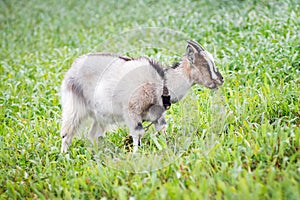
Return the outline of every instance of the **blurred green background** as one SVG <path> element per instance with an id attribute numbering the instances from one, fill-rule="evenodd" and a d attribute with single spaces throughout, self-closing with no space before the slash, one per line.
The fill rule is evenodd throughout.
<path id="1" fill-rule="evenodd" d="M 158 1 L 154 0 L 140 1 L 114 1 L 104 0 L 78 1 L 0 0 L 0 75 L 1 79 L 0 114 L 0 199 L 102 199 L 205 199 L 300 199 L 300 140 L 299 136 L 300 70 L 300 2 L 295 0 L 245 1 L 208 0 L 198 1 Z M 212 53 L 219 69 L 225 77 L 225 83 L 220 92 L 223 98 L 221 102 L 217 101 L 208 89 L 195 86 L 188 98 L 193 98 L 192 104 L 198 105 L 200 115 L 193 115 L 198 125 L 194 140 L 189 149 L 173 163 L 159 170 L 143 173 L 132 173 L 113 169 L 100 163 L 87 148 L 89 144 L 83 140 L 74 139 L 69 155 L 60 155 L 60 139 L 59 135 L 61 110 L 59 100 L 59 90 L 63 76 L 76 57 L 85 53 L 101 51 L 119 53 L 135 57 L 146 56 L 156 59 L 167 66 L 178 60 L 185 51 L 187 39 L 195 39 Z M 217 127 L 214 146 L 207 151 L 205 144 L 210 133 L 215 131 L 212 127 L 221 113 L 214 113 L 213 106 L 216 102 L 225 108 L 222 118 L 222 123 Z M 176 119 L 176 113 L 182 103 L 173 106 L 167 115 Z M 107 137 L 113 141 L 120 136 L 116 135 Z M 185 126 L 176 123 L 171 126 Z"/>

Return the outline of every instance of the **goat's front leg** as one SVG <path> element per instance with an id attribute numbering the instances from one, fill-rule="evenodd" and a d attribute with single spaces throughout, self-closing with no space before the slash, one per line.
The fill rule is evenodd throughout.
<path id="1" fill-rule="evenodd" d="M 138 122 L 134 128 L 130 130 L 130 136 L 132 137 L 133 141 L 133 153 L 136 153 L 138 149 L 138 147 L 142 145 L 141 139 L 144 134 L 144 132 L 145 132 L 141 122 Z"/>
<path id="2" fill-rule="evenodd" d="M 161 117 L 154 123 L 155 125 L 156 130 L 157 132 L 162 131 L 163 134 L 166 135 L 167 124 L 165 118 L 165 113 L 163 113 Z"/>
<path id="3" fill-rule="evenodd" d="M 129 113 L 129 114 L 125 116 L 125 121 L 130 130 L 130 136 L 132 137 L 133 141 L 133 153 L 136 153 L 138 149 L 138 146 L 141 146 L 141 139 L 144 134 L 144 129 L 142 125 L 142 117 L 137 114 L 133 113 Z"/>

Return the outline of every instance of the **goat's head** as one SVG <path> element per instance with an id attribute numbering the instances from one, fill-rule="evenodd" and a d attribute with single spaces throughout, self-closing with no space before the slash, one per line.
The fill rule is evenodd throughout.
<path id="1" fill-rule="evenodd" d="M 188 73 L 193 82 L 202 85 L 211 89 L 217 89 L 218 85 L 222 85 L 224 81 L 222 76 L 218 70 L 216 69 L 214 61 L 212 55 L 208 52 L 200 45 L 197 42 L 193 41 L 188 41 L 188 44 L 186 52 L 186 58 L 188 62 L 188 69 L 189 73 Z"/>

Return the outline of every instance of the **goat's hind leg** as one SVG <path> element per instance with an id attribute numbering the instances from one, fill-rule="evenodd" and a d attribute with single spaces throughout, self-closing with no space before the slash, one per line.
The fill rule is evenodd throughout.
<path id="1" fill-rule="evenodd" d="M 74 116 L 70 115 L 72 116 L 63 116 L 61 131 L 62 143 L 61 152 L 67 152 L 68 148 L 68 147 L 71 143 L 72 139 L 74 136 L 76 132 L 80 122 L 80 119 L 73 115 Z M 66 113 L 65 115 L 67 115 Z"/>
<path id="2" fill-rule="evenodd" d="M 89 132 L 88 137 L 92 144 L 93 142 L 93 144 L 97 143 L 99 137 L 104 137 L 104 130 L 103 125 L 102 127 L 96 119 L 94 119 L 92 126 Z"/>
<path id="3" fill-rule="evenodd" d="M 62 143 L 61 152 L 67 152 L 68 146 L 70 145 L 73 138 L 82 120 L 86 115 L 86 109 L 84 103 L 81 99 L 78 99 L 72 92 L 68 92 L 61 97 L 63 97 L 62 110 L 62 122 L 61 131 Z"/>

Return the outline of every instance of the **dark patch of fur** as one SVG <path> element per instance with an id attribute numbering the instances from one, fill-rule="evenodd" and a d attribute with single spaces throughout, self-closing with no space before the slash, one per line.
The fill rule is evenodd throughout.
<path id="1" fill-rule="evenodd" d="M 71 77 L 69 77 L 67 81 L 67 85 L 68 89 L 69 89 L 75 94 L 79 97 L 84 99 L 83 90 L 81 86 L 76 79 L 77 78 Z"/>
<path id="2" fill-rule="evenodd" d="M 107 56 L 114 57 L 122 59 L 126 61 L 130 61 L 135 59 L 128 57 L 117 54 L 109 53 L 90 53 L 86 55 L 91 56 Z"/>
<path id="3" fill-rule="evenodd" d="M 196 42 L 192 40 L 188 41 L 188 44 L 194 47 L 198 52 L 205 51 L 203 47 L 199 44 Z"/>
<path id="4" fill-rule="evenodd" d="M 129 61 L 136 60 L 144 58 L 148 60 L 149 60 L 149 64 L 153 67 L 162 78 L 164 78 L 164 70 L 160 64 L 156 61 L 152 59 L 146 58 L 148 57 L 132 58 L 116 54 L 104 53 L 91 53 L 86 55 L 91 56 L 110 56 L 119 58 L 124 60 L 125 61 Z"/>
<path id="5" fill-rule="evenodd" d="M 174 69 L 175 69 L 179 67 L 181 63 L 179 62 L 175 63 L 170 67 Z"/>
<path id="6" fill-rule="evenodd" d="M 123 56 L 119 56 L 119 58 L 125 60 L 126 61 L 130 61 L 134 59 L 132 58 Z"/>
<path id="7" fill-rule="evenodd" d="M 143 128 L 142 123 L 139 122 L 135 128 L 135 130 L 142 130 Z"/>
<path id="8" fill-rule="evenodd" d="M 164 78 L 164 70 L 158 62 L 154 60 L 150 59 L 149 58 L 149 63 L 157 72 L 161 77 L 162 78 Z"/>

